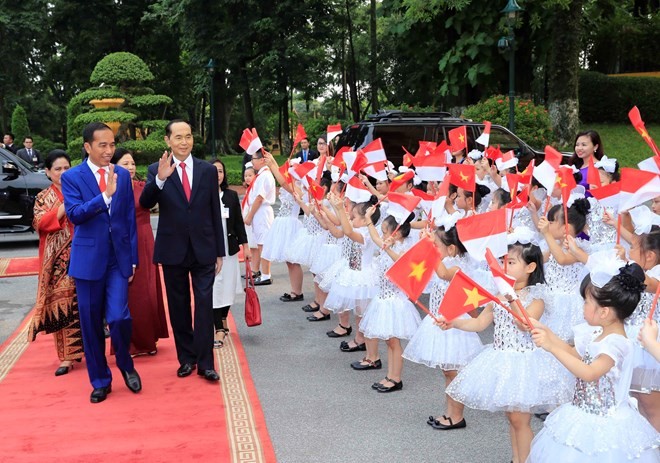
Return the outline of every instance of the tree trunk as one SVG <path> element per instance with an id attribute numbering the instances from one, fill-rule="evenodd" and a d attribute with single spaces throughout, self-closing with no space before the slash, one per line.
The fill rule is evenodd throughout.
<path id="1" fill-rule="evenodd" d="M 242 62 L 240 68 L 240 72 L 242 91 L 242 95 L 244 111 L 247 123 L 249 127 L 255 127 L 255 123 L 252 104 L 251 98 L 251 94 L 249 80 L 247 70 L 247 63 Z"/>
<path id="2" fill-rule="evenodd" d="M 344 34 L 342 34 L 340 53 L 341 73 L 342 88 L 341 103 L 341 118 L 345 120 L 347 117 L 346 111 L 348 106 L 347 101 L 347 84 L 346 61 L 346 55 L 345 50 L 346 40 Z"/>
<path id="3" fill-rule="evenodd" d="M 377 60 L 377 32 L 376 9 L 376 0 L 371 0 L 370 11 L 370 46 L 371 50 L 370 63 L 370 75 L 371 97 L 371 105 L 373 113 L 377 113 L 379 108 L 378 99 L 378 83 Z"/>
<path id="4" fill-rule="evenodd" d="M 573 0 L 568 8 L 556 7 L 554 17 L 555 24 L 548 66 L 548 109 L 557 141 L 559 145 L 570 145 L 579 129 L 579 111 L 578 90 L 579 56 L 581 49 L 581 13 L 584 0 Z"/>
<path id="5" fill-rule="evenodd" d="M 352 19 L 350 13 L 350 9 L 349 0 L 346 0 L 345 4 L 346 6 L 349 49 L 349 64 L 348 81 L 351 105 L 350 106 L 351 111 L 354 122 L 358 122 L 360 119 L 360 105 L 357 86 L 357 74 L 355 52 L 353 40 L 353 28 Z"/>
<path id="6" fill-rule="evenodd" d="M 226 72 L 221 66 L 214 75 L 214 92 L 215 119 L 216 149 L 216 153 L 228 153 L 233 151 L 233 147 L 237 145 L 236 140 L 231 140 L 229 136 L 229 127 L 231 114 L 235 98 L 235 94 L 229 89 Z"/>

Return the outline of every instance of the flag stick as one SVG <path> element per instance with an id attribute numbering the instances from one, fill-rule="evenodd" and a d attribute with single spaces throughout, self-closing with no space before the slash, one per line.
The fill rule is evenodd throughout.
<path id="1" fill-rule="evenodd" d="M 533 325 L 532 325 L 526 310 L 524 308 L 522 304 L 519 299 L 515 299 L 515 303 L 525 320 L 525 324 L 531 329 L 533 329 Z"/>
<path id="2" fill-rule="evenodd" d="M 546 198 L 544 210 L 543 212 L 543 216 L 547 216 L 548 211 L 550 206 L 551 199 L 551 195 L 549 193 Z"/>
<path id="3" fill-rule="evenodd" d="M 622 218 L 621 214 L 619 214 L 617 220 L 617 227 L 616 244 L 618 245 L 620 244 L 621 230 L 622 222 Z"/>
<path id="4" fill-rule="evenodd" d="M 654 296 L 648 318 L 651 320 L 653 320 L 654 313 L 656 308 L 658 299 L 660 295 L 660 282 L 659 282 Z"/>
<path id="5" fill-rule="evenodd" d="M 438 318 L 429 311 L 429 309 L 418 300 L 414 300 L 415 304 L 419 307 L 426 313 L 430 316 L 437 322 L 439 323 L 440 322 Z"/>
<path id="6" fill-rule="evenodd" d="M 565 223 L 565 235 L 568 236 L 569 234 L 568 214 L 568 209 L 567 204 L 564 200 L 563 202 L 564 219 Z"/>

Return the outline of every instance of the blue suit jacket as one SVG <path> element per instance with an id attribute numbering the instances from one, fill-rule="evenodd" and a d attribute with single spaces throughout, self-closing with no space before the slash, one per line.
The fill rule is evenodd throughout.
<path id="1" fill-rule="evenodd" d="M 117 189 L 111 200 L 110 209 L 106 206 L 95 177 L 87 163 L 83 163 L 66 171 L 61 177 L 65 208 L 68 218 L 75 226 L 68 274 L 75 278 L 86 280 L 99 280 L 104 278 L 112 248 L 122 276 L 129 278 L 133 272 L 133 265 L 138 265 L 135 206 L 130 175 L 128 171 L 118 166 L 113 170 L 117 175 Z"/>

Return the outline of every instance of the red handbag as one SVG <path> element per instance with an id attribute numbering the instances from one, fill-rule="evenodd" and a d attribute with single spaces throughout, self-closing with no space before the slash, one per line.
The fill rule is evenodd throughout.
<path id="1" fill-rule="evenodd" d="M 245 321 L 248 327 L 257 326 L 262 324 L 261 310 L 259 298 L 255 289 L 254 280 L 249 261 L 245 260 L 246 268 L 246 286 L 244 290 L 245 292 Z"/>

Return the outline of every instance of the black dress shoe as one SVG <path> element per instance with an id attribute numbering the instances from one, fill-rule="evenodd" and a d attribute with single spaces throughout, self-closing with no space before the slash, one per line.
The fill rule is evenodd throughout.
<path id="1" fill-rule="evenodd" d="M 110 385 L 106 387 L 95 388 L 91 394 L 90 398 L 90 402 L 93 403 L 98 403 L 104 401 L 107 397 L 107 396 L 111 391 L 111 385 Z"/>
<path id="2" fill-rule="evenodd" d="M 351 369 L 362 371 L 362 370 L 381 369 L 382 367 L 382 363 L 380 359 L 372 361 L 365 358 L 361 361 L 351 362 Z"/>
<path id="3" fill-rule="evenodd" d="M 377 390 L 377 392 L 382 393 L 387 393 L 402 390 L 403 384 L 402 380 L 398 382 L 390 379 L 389 381 L 393 383 L 393 386 L 389 386 L 381 385 Z"/>
<path id="4" fill-rule="evenodd" d="M 333 330 L 327 332 L 326 335 L 331 338 L 336 338 L 348 336 L 352 333 L 352 328 L 351 326 L 347 327 L 345 327 L 341 325 L 341 324 L 337 325 L 345 331 L 342 335 L 338 333 Z"/>
<path id="5" fill-rule="evenodd" d="M 272 278 L 262 279 L 262 277 L 260 276 L 254 280 L 254 284 L 255 286 L 270 285 L 272 284 Z"/>
<path id="6" fill-rule="evenodd" d="M 305 312 L 309 313 L 318 311 L 320 307 L 316 301 L 315 301 L 312 303 L 317 305 L 313 306 L 312 304 L 308 304 L 302 307 L 302 310 Z"/>
<path id="7" fill-rule="evenodd" d="M 254 280 L 255 279 L 261 276 L 261 272 L 259 271 L 257 272 L 252 272 L 252 276 Z M 246 278 L 245 275 L 242 275 L 243 280 L 244 279 Z"/>
<path id="8" fill-rule="evenodd" d="M 371 388 L 375 390 L 376 390 L 382 386 L 382 383 L 378 382 L 376 382 L 372 384 Z M 387 377 L 385 377 L 386 382 L 391 380 Z"/>
<path id="9" fill-rule="evenodd" d="M 218 374 L 215 370 L 211 369 L 207 370 L 198 370 L 197 374 L 200 376 L 204 377 L 206 380 L 216 382 L 220 380 L 220 378 Z"/>
<path id="10" fill-rule="evenodd" d="M 278 299 L 283 302 L 289 302 L 300 301 L 304 300 L 304 298 L 303 294 L 293 295 L 289 293 L 283 293 L 285 294 Z"/>
<path id="11" fill-rule="evenodd" d="M 68 374 L 68 372 L 74 368 L 73 364 L 72 364 L 68 366 L 61 366 L 56 370 L 55 375 L 56 376 L 61 376 L 67 374 Z"/>
<path id="12" fill-rule="evenodd" d="M 131 371 L 133 372 L 128 372 L 120 370 L 123 377 L 126 385 L 128 389 L 137 394 L 142 388 L 141 380 L 139 375 L 136 370 Z"/>
<path id="13" fill-rule="evenodd" d="M 362 351 L 366 351 L 366 345 L 365 343 L 359 344 L 356 343 L 356 345 L 351 347 L 349 343 L 345 341 L 343 341 L 340 345 L 340 350 L 343 352 L 351 352 Z"/>
<path id="14" fill-rule="evenodd" d="M 434 422 L 436 422 L 437 421 L 433 415 L 431 415 L 426 422 L 427 424 L 432 426 Z M 449 419 L 444 415 L 441 417 L 446 420 Z"/>
<path id="15" fill-rule="evenodd" d="M 330 318 L 330 313 L 326 314 L 325 314 L 321 317 L 320 318 L 313 315 L 308 316 L 307 319 L 308 321 L 312 322 L 316 322 L 320 321 L 329 320 Z"/>
<path id="16" fill-rule="evenodd" d="M 456 423 L 453 423 L 452 419 L 450 417 L 446 417 L 450 424 L 448 425 L 443 424 L 436 420 L 431 426 L 435 429 L 442 430 L 460 429 L 466 427 L 466 422 L 464 418 L 460 421 Z"/>
<path id="17" fill-rule="evenodd" d="M 181 365 L 177 371 L 177 376 L 182 378 L 188 376 L 195 370 L 196 366 L 196 365 L 188 363 L 186 363 Z"/>

